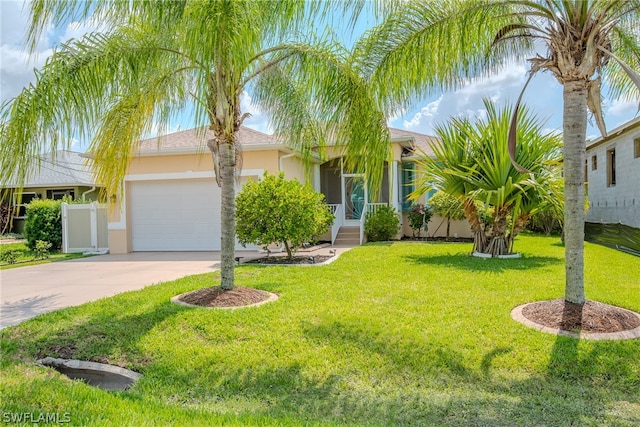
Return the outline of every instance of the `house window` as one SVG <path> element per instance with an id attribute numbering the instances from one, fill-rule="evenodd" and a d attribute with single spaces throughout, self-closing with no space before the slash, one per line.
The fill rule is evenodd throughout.
<path id="1" fill-rule="evenodd" d="M 616 186 L 616 154 L 615 149 L 607 150 L 607 186 Z"/>
<path id="2" fill-rule="evenodd" d="M 593 170 L 597 170 L 597 155 L 593 155 L 591 158 L 591 169 Z"/>
<path id="3" fill-rule="evenodd" d="M 15 196 L 14 204 L 17 208 L 17 215 L 13 218 L 20 219 L 24 219 L 26 212 L 26 207 L 31 201 L 39 198 L 38 193 L 30 192 L 26 192 L 19 196 Z"/>
<path id="4" fill-rule="evenodd" d="M 47 198 L 53 200 L 60 200 L 64 198 L 65 196 L 70 197 L 73 199 L 75 197 L 75 193 L 73 189 L 58 189 L 54 190 L 47 190 Z"/>
<path id="5" fill-rule="evenodd" d="M 401 192 L 402 198 L 402 210 L 405 211 L 409 210 L 411 208 L 412 202 L 409 198 L 409 195 L 414 191 L 415 187 L 415 163 L 405 163 L 402 168 Z"/>
<path id="6" fill-rule="evenodd" d="M 634 158 L 640 158 L 640 137 L 634 139 Z"/>

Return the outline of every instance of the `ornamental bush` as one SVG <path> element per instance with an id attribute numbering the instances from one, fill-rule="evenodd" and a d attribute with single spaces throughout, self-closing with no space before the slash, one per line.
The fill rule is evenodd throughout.
<path id="1" fill-rule="evenodd" d="M 428 223 L 431 218 L 433 214 L 432 210 L 429 206 L 425 206 L 421 204 L 416 204 L 411 207 L 407 214 L 410 226 L 412 230 L 414 238 L 419 236 L 422 228 L 424 228 L 425 234 L 428 229 Z"/>
<path id="2" fill-rule="evenodd" d="M 334 218 L 329 209 L 324 199 L 324 195 L 313 190 L 310 186 L 302 184 L 296 180 L 285 180 L 283 172 L 278 176 L 265 173 L 263 179 L 258 182 L 250 179 L 242 188 L 236 199 L 236 215 L 237 227 L 236 232 L 239 242 L 243 245 L 250 243 L 266 247 L 271 244 L 284 244 L 289 258 L 293 256 L 293 252 L 304 243 L 313 240 L 325 232 L 332 223 Z"/>
<path id="3" fill-rule="evenodd" d="M 398 213 L 392 208 L 388 206 L 381 206 L 374 212 L 367 212 L 365 219 L 365 232 L 367 236 L 367 240 L 371 242 L 380 241 L 388 241 L 398 233 L 400 228 L 400 219 Z"/>
<path id="4" fill-rule="evenodd" d="M 37 241 L 45 241 L 51 243 L 51 249 L 56 250 L 60 250 L 62 243 L 61 201 L 46 200 L 32 200 L 26 207 L 24 234 L 28 248 L 32 251 L 36 250 Z"/>

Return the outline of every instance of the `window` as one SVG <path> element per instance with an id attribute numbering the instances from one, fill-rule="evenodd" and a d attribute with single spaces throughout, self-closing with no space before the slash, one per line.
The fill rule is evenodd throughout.
<path id="1" fill-rule="evenodd" d="M 640 158 L 640 137 L 634 139 L 634 158 Z"/>
<path id="2" fill-rule="evenodd" d="M 607 185 L 611 187 L 616 185 L 616 155 L 615 148 L 607 150 Z"/>
<path id="3" fill-rule="evenodd" d="M 591 158 L 591 169 L 593 170 L 597 170 L 597 155 L 593 155 Z"/>
<path id="4" fill-rule="evenodd" d="M 18 208 L 16 216 L 13 218 L 20 219 L 24 219 L 26 211 L 26 207 L 31 201 L 35 199 L 39 199 L 38 193 L 32 192 L 26 192 L 19 196 L 15 196 L 14 205 Z"/>
<path id="5" fill-rule="evenodd" d="M 400 183 L 401 187 L 402 203 L 402 210 L 405 211 L 411 209 L 412 202 L 409 198 L 409 194 L 413 192 L 415 188 L 415 163 L 407 163 L 402 166 L 402 178 Z"/>
<path id="6" fill-rule="evenodd" d="M 75 195 L 75 194 L 73 189 L 58 189 L 54 190 L 47 190 L 47 198 L 53 200 L 60 200 L 64 198 L 62 197 L 68 196 L 74 199 Z"/>

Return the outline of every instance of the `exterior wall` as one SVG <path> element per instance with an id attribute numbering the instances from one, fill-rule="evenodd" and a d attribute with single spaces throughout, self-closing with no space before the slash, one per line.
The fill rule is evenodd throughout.
<path id="1" fill-rule="evenodd" d="M 135 180 L 180 179 L 187 179 L 191 176 L 196 177 L 203 175 L 213 176 L 213 160 L 208 150 L 198 154 L 140 156 L 133 159 L 130 164 L 124 185 L 123 196 L 116 196 L 109 212 L 109 247 L 111 253 L 126 253 L 131 252 L 131 231 L 129 222 L 130 214 L 130 204 L 126 202 L 130 193 L 131 182 Z M 279 170 L 279 159 L 283 154 L 276 150 L 268 150 L 264 151 L 248 151 L 243 153 L 242 173 L 260 178 L 265 170 L 272 174 L 277 174 Z M 284 174 L 295 175 L 294 163 L 290 162 L 290 171 Z M 247 177 L 242 177 L 239 181 L 240 185 L 246 181 Z M 281 163 L 285 164 L 286 159 Z"/>
<path id="2" fill-rule="evenodd" d="M 428 224 L 428 237 L 446 237 L 447 223 L 445 218 L 437 215 L 433 215 Z M 473 236 L 470 226 L 466 220 L 459 221 L 457 220 L 452 220 L 450 224 L 450 237 L 472 238 Z M 413 236 L 413 232 L 410 227 L 406 212 L 402 215 L 404 219 L 402 227 L 402 234 L 405 236 Z M 424 230 L 421 234 L 424 235 Z"/>
<path id="3" fill-rule="evenodd" d="M 587 174 L 589 207 L 586 218 L 588 222 L 620 223 L 640 229 L 640 157 L 634 159 L 634 139 L 640 138 L 640 126 L 635 126 L 617 135 L 587 149 Z M 616 180 L 615 185 L 608 186 L 608 157 L 607 152 L 615 148 Z M 597 158 L 597 169 L 593 171 L 593 155 Z"/>

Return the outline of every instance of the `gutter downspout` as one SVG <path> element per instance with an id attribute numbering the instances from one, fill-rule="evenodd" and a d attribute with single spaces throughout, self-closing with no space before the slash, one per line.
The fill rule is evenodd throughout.
<path id="1" fill-rule="evenodd" d="M 85 201 L 85 195 L 96 190 L 96 186 L 94 185 L 92 188 L 82 193 L 81 197 L 83 202 Z"/>
<path id="2" fill-rule="evenodd" d="M 279 166 L 279 172 L 283 171 L 283 160 L 289 158 L 290 158 L 296 155 L 295 153 L 292 153 L 282 156 L 279 157 L 279 163 L 278 168 Z"/>

